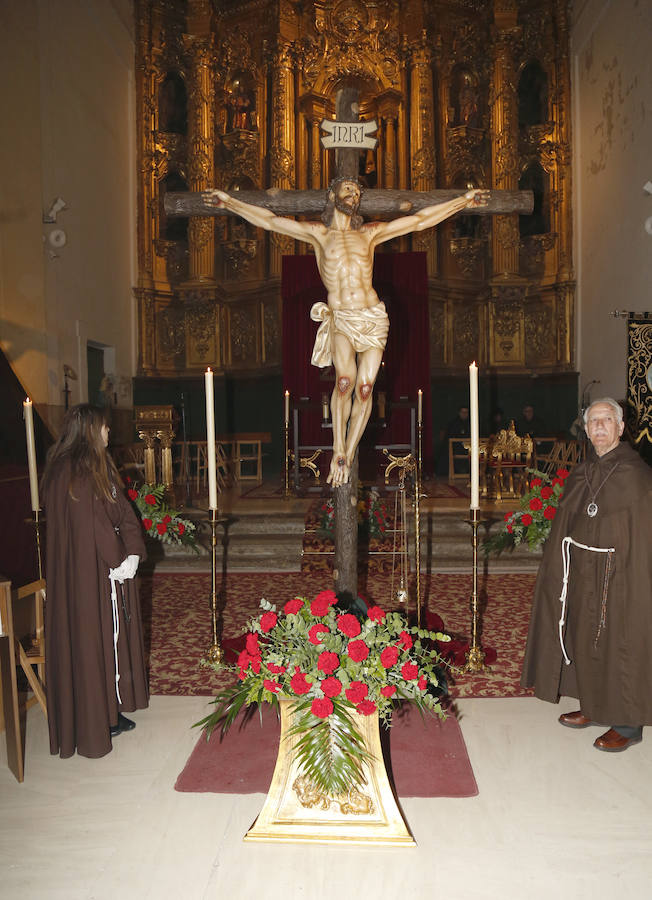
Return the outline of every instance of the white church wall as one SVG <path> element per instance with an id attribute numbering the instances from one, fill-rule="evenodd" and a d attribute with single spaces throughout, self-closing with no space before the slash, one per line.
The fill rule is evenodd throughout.
<path id="1" fill-rule="evenodd" d="M 47 387 L 45 289 L 45 270 L 42 234 L 41 139 L 39 65 L 36 0 L 27 0 L 23 3 L 3 4 L 0 61 L 0 95 L 3 120 L 3 135 L 0 148 L 0 344 L 22 384 L 26 394 L 31 395 L 39 407 L 47 403 Z"/>
<path id="2" fill-rule="evenodd" d="M 79 376 L 69 382 L 71 403 L 87 400 L 86 342 L 105 347 L 105 371 L 113 365 L 114 387 L 111 399 L 123 408 L 131 405 L 130 379 L 135 373 L 135 309 L 131 286 L 135 283 L 135 107 L 133 27 L 130 4 L 124 0 L 29 0 L 12 5 L 10 44 L 16 39 L 20 70 L 5 74 L 0 90 L 3 97 L 21 111 L 20 121 L 29 123 L 17 146 L 3 146 L 3 176 L 11 171 L 12 191 L 24 197 L 24 222 L 10 223 L 8 239 L 19 248 L 9 263 L 10 285 L 3 293 L 3 319 L 9 314 L 15 331 L 21 329 L 22 345 L 17 341 L 6 351 L 19 377 L 29 380 L 38 404 L 47 404 L 47 414 L 55 426 L 62 413 L 65 363 Z M 65 203 L 53 223 L 42 223 L 42 216 L 59 196 Z M 26 303 L 24 284 L 37 281 L 32 304 Z M 3 228 L 2 275 L 6 286 L 5 234 Z"/>
<path id="3" fill-rule="evenodd" d="M 624 400 L 627 386 L 627 340 L 625 319 L 612 317 L 612 310 L 652 311 L 652 236 L 645 231 L 645 222 L 652 214 L 652 198 L 642 188 L 652 177 L 652 4 L 636 0 L 574 0 L 571 50 L 572 54 L 575 256 L 578 289 L 577 356 L 582 386 L 596 378 L 601 383 L 592 387 L 593 399 L 607 394 Z"/>

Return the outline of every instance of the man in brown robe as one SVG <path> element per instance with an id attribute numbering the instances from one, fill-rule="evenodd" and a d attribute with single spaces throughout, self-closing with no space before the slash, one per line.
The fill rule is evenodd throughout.
<path id="1" fill-rule="evenodd" d="M 560 723 L 576 729 L 598 724 L 612 726 L 593 743 L 598 750 L 621 751 L 642 739 L 642 725 L 652 724 L 652 474 L 652 470 L 629 445 L 619 442 L 623 431 L 622 410 L 613 399 L 596 400 L 585 413 L 585 426 L 592 445 L 586 461 L 576 466 L 569 477 L 547 543 L 537 579 L 521 683 L 525 687 L 533 687 L 536 697 L 556 703 L 561 695 L 578 698 L 581 709 L 559 716 Z M 567 577 L 564 615 L 562 602 L 565 568 Z M 568 562 L 564 567 L 562 545 Z"/>
<path id="2" fill-rule="evenodd" d="M 45 499 L 47 528 L 46 679 L 51 753 L 69 757 L 75 752 L 91 758 L 101 757 L 112 749 L 111 736 L 118 733 L 119 713 L 148 707 L 148 696 L 138 592 L 133 577 L 116 586 L 119 633 L 117 645 L 120 705 L 116 693 L 116 669 L 114 657 L 114 628 L 109 570 L 118 568 L 129 555 L 145 556 L 142 527 L 121 489 L 116 487 L 115 503 L 96 497 L 90 479 L 78 480 L 74 486 L 75 500 L 69 493 L 70 474 L 69 461 L 60 465 L 49 482 Z"/>

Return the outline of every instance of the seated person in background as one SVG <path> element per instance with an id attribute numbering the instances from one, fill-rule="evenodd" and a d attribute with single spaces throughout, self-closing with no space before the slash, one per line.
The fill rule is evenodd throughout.
<path id="1" fill-rule="evenodd" d="M 547 435 L 547 429 L 545 424 L 541 418 L 535 414 L 534 407 L 528 402 L 523 408 L 521 416 L 516 421 L 516 431 L 519 436 L 541 437 Z"/>
<path id="2" fill-rule="evenodd" d="M 488 429 L 486 434 L 487 436 L 496 435 L 500 430 L 508 427 L 509 422 L 505 422 L 503 417 L 504 415 L 502 408 L 498 407 L 493 407 L 488 423 Z"/>
<path id="3" fill-rule="evenodd" d="M 437 475 L 447 475 L 449 464 L 449 439 L 456 437 L 470 437 L 470 428 L 469 409 L 466 405 L 459 408 L 457 416 L 448 422 L 445 430 L 440 433 L 441 448 L 437 468 Z M 469 460 L 456 460 L 455 466 L 456 472 L 469 472 Z M 454 455 L 467 453 L 461 443 L 454 443 L 453 448 Z"/>

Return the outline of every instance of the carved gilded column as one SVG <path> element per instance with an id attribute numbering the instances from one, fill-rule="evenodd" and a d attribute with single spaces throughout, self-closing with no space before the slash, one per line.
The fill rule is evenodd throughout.
<path id="1" fill-rule="evenodd" d="M 519 30 L 517 26 L 517 0 L 495 0 L 493 55 L 493 80 L 491 102 L 491 139 L 493 182 L 493 189 L 514 190 L 518 189 L 518 121 L 516 83 L 512 53 L 512 42 Z M 519 275 L 519 237 L 518 214 L 494 216 L 492 231 L 493 276 L 503 278 Z"/>
<path id="2" fill-rule="evenodd" d="M 191 191 L 201 191 L 214 186 L 213 127 L 215 98 L 212 65 L 213 47 L 211 38 L 187 36 L 186 45 L 191 57 L 189 104 L 189 186 Z M 189 284 L 214 283 L 214 266 L 215 260 L 213 219 L 206 217 L 191 217 L 189 224 Z"/>
<path id="3" fill-rule="evenodd" d="M 271 186 L 283 189 L 290 189 L 294 188 L 295 170 L 295 162 L 292 150 L 294 143 L 294 81 L 288 44 L 277 47 L 272 59 L 272 135 L 270 153 L 270 176 Z M 293 241 L 286 236 L 271 232 L 270 239 L 270 274 L 280 276 L 282 254 L 292 253 Z"/>
<path id="4" fill-rule="evenodd" d="M 383 173 L 383 187 L 389 189 L 397 188 L 397 127 L 400 96 L 396 91 L 389 91 L 378 98 L 378 109 L 380 117 L 385 125 L 384 134 Z"/>
<path id="5" fill-rule="evenodd" d="M 156 365 L 155 324 L 155 303 L 153 290 L 144 288 L 136 288 L 134 292 L 138 305 L 138 327 L 139 339 L 138 372 L 144 374 L 152 374 Z"/>
<path id="6" fill-rule="evenodd" d="M 311 94 L 301 98 L 301 108 L 310 131 L 310 153 L 308 179 L 308 187 L 317 190 L 325 187 L 325 176 L 323 154 L 320 139 L 321 134 L 320 123 L 326 116 L 326 102 L 324 97 L 315 94 Z"/>
<path id="7" fill-rule="evenodd" d="M 565 0 L 557 0 L 556 9 L 557 22 L 556 57 L 556 71 L 557 75 L 556 92 L 555 136 L 558 156 L 557 162 L 558 184 L 557 202 L 551 210 L 552 215 L 551 230 L 558 235 L 558 278 L 561 280 L 573 277 L 572 255 L 572 199 L 570 133 L 571 111 L 569 57 L 569 39 L 567 5 Z"/>
<path id="8" fill-rule="evenodd" d="M 410 112 L 411 126 L 410 143 L 412 160 L 411 185 L 413 190 L 427 191 L 435 188 L 436 165 L 433 127 L 434 107 L 431 61 L 432 59 L 426 32 L 423 30 L 420 40 L 413 46 L 410 71 L 411 89 L 411 108 Z M 428 256 L 428 269 L 431 276 L 436 274 L 438 265 L 436 237 L 432 229 L 413 235 L 413 246 L 417 249 L 426 251 Z"/>
<path id="9" fill-rule="evenodd" d="M 136 93 L 138 138 L 137 153 L 137 164 L 140 175 L 137 185 L 138 222 L 137 239 L 139 275 L 139 286 L 150 289 L 153 285 L 153 259 L 154 229 L 153 200 L 155 193 L 155 143 L 154 139 L 156 98 L 156 67 L 152 50 L 151 36 L 153 25 L 151 4 L 145 0 L 138 0 L 136 8 L 137 56 L 141 63 L 136 69 L 136 76 L 139 83 Z"/>
<path id="10" fill-rule="evenodd" d="M 408 116 L 407 103 L 403 102 L 399 105 L 398 118 L 398 170 L 399 188 L 404 189 L 409 189 L 409 168 L 408 157 L 409 137 Z M 409 94 L 409 71 L 405 65 L 401 68 L 400 79 L 402 98 L 407 98 Z"/>

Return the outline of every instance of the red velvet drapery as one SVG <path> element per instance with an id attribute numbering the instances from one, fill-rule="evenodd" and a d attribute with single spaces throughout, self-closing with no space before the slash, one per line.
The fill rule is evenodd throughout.
<path id="1" fill-rule="evenodd" d="M 423 439 L 424 461 L 428 469 L 432 452 L 429 366 L 429 328 L 426 255 L 421 252 L 403 253 L 376 253 L 374 268 L 374 286 L 379 296 L 385 303 L 390 320 L 389 336 L 384 356 L 384 372 L 379 373 L 375 391 L 386 390 L 388 402 L 387 428 L 374 432 L 373 419 L 363 440 L 389 444 L 410 443 L 410 418 L 408 409 L 391 406 L 403 398 L 416 403 L 418 388 L 423 390 Z M 321 395 L 332 391 L 334 376 L 333 369 L 323 370 L 309 364 L 318 324 L 311 321 L 309 315 L 312 304 L 326 300 L 326 291 L 321 281 L 314 255 L 284 256 L 282 273 L 283 321 L 283 360 L 284 388 L 290 391 L 293 403 L 302 398 L 310 398 L 310 406 L 300 412 L 300 444 L 305 445 L 322 445 L 330 442 L 330 430 L 326 438 L 321 424 Z"/>

